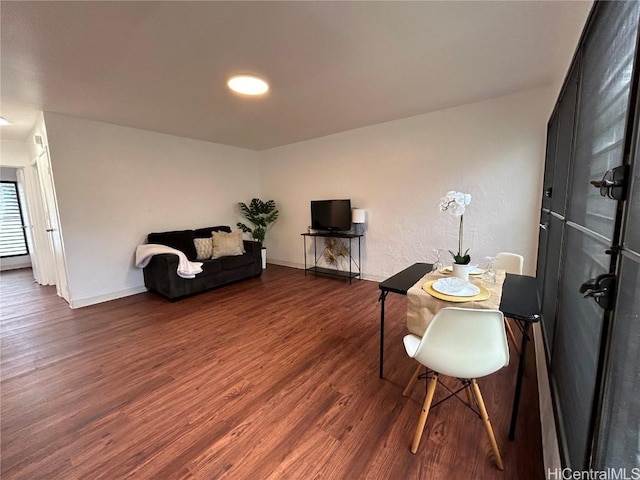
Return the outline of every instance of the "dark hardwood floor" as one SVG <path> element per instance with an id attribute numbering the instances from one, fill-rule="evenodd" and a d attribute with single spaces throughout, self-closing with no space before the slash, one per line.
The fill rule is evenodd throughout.
<path id="1" fill-rule="evenodd" d="M 431 411 L 418 453 L 413 456 L 409 450 L 424 394 L 424 383 L 417 385 L 410 399 L 401 396 L 415 366 L 405 354 L 401 340 L 405 330 L 406 298 L 394 294 L 387 298 L 386 379 L 378 379 L 379 304 L 377 283 L 305 276 L 302 270 L 270 265 L 263 276 L 173 303 L 147 293 L 72 311 L 53 289 L 33 284 L 29 269 L 0 274 L 1 359 L 1 479 L 358 479 L 544 479 L 534 360 L 529 358 L 515 442 L 507 440 L 517 360 L 514 354 L 509 367 L 479 381 L 505 464 L 504 473 L 495 468 L 481 420 L 454 398 Z"/>

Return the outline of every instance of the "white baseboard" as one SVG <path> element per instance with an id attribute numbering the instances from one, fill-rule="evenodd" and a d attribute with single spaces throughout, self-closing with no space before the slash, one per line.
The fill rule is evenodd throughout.
<path id="1" fill-rule="evenodd" d="M 69 302 L 70 308 L 80 308 L 121 298 L 145 292 L 147 291 L 146 287 L 140 286 L 112 293 L 79 299 L 73 299 Z M 279 265 L 304 270 L 304 264 L 273 259 L 268 258 L 268 263 L 270 264 Z M 363 280 L 376 281 L 376 282 L 384 280 L 376 277 L 363 275 Z"/>
<path id="2" fill-rule="evenodd" d="M 268 263 L 283 266 L 304 270 L 304 264 L 286 261 L 275 259 L 268 259 Z M 376 282 L 380 282 L 384 281 L 387 277 L 382 277 L 373 275 L 369 275 L 362 273 L 361 276 L 362 280 L 372 281 Z"/>
<path id="3" fill-rule="evenodd" d="M 268 264 L 273 264 L 283 266 L 300 269 L 304 269 L 304 265 L 299 263 L 292 262 L 281 260 L 269 258 L 267 260 Z"/>
<path id="4" fill-rule="evenodd" d="M 146 292 L 147 288 L 143 286 L 139 286 L 119 291 L 97 296 L 80 299 L 72 299 L 69 303 L 70 307 L 74 309 L 76 308 L 80 308 L 121 298 L 141 293 Z"/>
<path id="5" fill-rule="evenodd" d="M 562 468 L 553 405 L 552 401 L 542 332 L 540 323 L 533 324 L 533 332 L 535 351 L 537 374 L 541 429 L 542 437 L 543 459 L 545 472 L 554 471 L 560 471 Z"/>
<path id="6" fill-rule="evenodd" d="M 14 263 L 10 262 L 10 258 L 5 260 L 0 263 L 0 271 L 6 271 L 19 269 L 30 268 L 32 267 L 31 261 L 28 259 L 24 261 Z"/>

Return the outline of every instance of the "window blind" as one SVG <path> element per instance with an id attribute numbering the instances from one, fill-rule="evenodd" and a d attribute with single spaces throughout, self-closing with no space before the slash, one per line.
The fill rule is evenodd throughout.
<path id="1" fill-rule="evenodd" d="M 29 254 L 25 234 L 23 227 L 23 219 L 22 212 L 17 190 L 17 182 L 2 181 L 0 192 L 0 257 L 6 257 L 24 255 Z"/>

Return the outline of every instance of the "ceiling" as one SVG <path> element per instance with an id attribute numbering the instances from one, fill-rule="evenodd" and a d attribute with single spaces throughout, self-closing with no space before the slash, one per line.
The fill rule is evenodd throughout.
<path id="1" fill-rule="evenodd" d="M 314 1 L 288 2 L 179 2 L 36 2 L 3 0 L 0 5 L 0 82 L 1 114 L 14 124 L 1 129 L 2 139 L 25 141 L 38 111 L 48 111 L 163 133 L 258 150 L 289 144 L 369 125 L 459 105 L 546 85 L 559 86 L 567 69 L 592 2 L 559 1 L 453 2 L 336 2 Z M 225 80 L 236 73 L 259 74 L 271 83 L 271 91 L 263 98 L 249 98 L 230 93 Z"/>

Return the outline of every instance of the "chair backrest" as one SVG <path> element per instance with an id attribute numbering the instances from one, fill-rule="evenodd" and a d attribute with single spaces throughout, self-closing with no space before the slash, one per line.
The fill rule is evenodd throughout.
<path id="1" fill-rule="evenodd" d="M 522 274 L 523 270 L 524 257 L 518 254 L 511 253 L 507 252 L 499 252 L 496 256 L 493 266 L 495 269 L 499 269 L 504 270 L 508 273 L 517 274 Z"/>
<path id="2" fill-rule="evenodd" d="M 429 324 L 414 356 L 417 361 L 438 373 L 460 378 L 479 378 L 490 374 L 509 364 L 509 352 L 504 324 L 504 316 L 499 310 L 473 309 L 454 307 L 448 307 L 439 310 Z"/>

